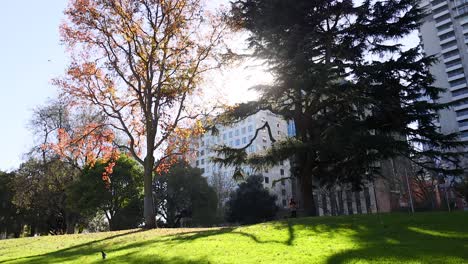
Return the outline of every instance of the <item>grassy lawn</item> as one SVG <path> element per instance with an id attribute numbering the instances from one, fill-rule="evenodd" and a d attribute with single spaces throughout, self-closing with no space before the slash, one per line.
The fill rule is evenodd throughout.
<path id="1" fill-rule="evenodd" d="M 147 231 L 135 230 L 102 233 L 0 240 L 0 263 L 181 263 L 365 263 L 468 263 L 468 212 L 454 213 L 419 213 L 413 216 L 406 214 L 395 214 L 308 218 L 304 218 L 233 228 L 189 229 L 160 229 Z M 102 260 L 100 251 L 105 250 L 108 256 L 106 260 Z"/>

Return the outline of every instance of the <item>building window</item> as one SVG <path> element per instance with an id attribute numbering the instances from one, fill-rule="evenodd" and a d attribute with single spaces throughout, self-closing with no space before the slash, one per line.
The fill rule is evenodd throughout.
<path id="1" fill-rule="evenodd" d="M 280 175 L 283 176 L 284 176 L 284 169 L 280 169 Z"/>
<path id="2" fill-rule="evenodd" d="M 447 74 L 449 78 L 457 75 L 464 74 L 464 72 L 463 68 L 459 68 L 461 69 L 454 70 L 447 73 Z"/>
<path id="3" fill-rule="evenodd" d="M 239 129 L 236 129 L 235 132 L 235 136 L 239 136 Z"/>
<path id="4" fill-rule="evenodd" d="M 280 165 L 284 165 L 284 162 L 282 161 L 280 161 Z"/>
<path id="5" fill-rule="evenodd" d="M 442 45 L 441 44 L 441 49 L 443 50 L 457 45 L 457 44 L 456 40 L 449 42 Z"/>
<path id="6" fill-rule="evenodd" d="M 468 90 L 467 88 L 463 88 L 465 89 L 462 89 L 452 92 L 452 94 L 455 98 L 455 96 L 459 96 L 464 94 L 468 94 Z"/>
<path id="7" fill-rule="evenodd" d="M 226 140 L 227 138 L 227 136 L 225 132 L 223 135 L 223 140 Z"/>
<path id="8" fill-rule="evenodd" d="M 453 24 L 449 23 L 444 25 L 443 25 L 439 27 L 437 27 L 438 32 L 439 31 L 442 31 L 447 29 L 453 26 L 451 25 Z"/>
<path id="9" fill-rule="evenodd" d="M 239 146 L 240 144 L 240 139 L 236 139 L 235 143 L 236 141 L 236 146 Z"/>
<path id="10" fill-rule="evenodd" d="M 282 202 L 283 207 L 286 207 L 287 204 L 285 199 L 283 199 Z"/>
<path id="11" fill-rule="evenodd" d="M 455 37 L 455 33 L 454 32 L 450 32 L 445 34 L 444 34 L 440 36 L 439 37 L 440 40 L 442 41 L 449 38 L 454 37 Z"/>
<path id="12" fill-rule="evenodd" d="M 453 81 L 450 82 L 450 86 L 453 87 L 467 83 L 466 82 L 465 78 L 464 77 L 463 79 L 461 79 Z M 455 93 L 459 91 L 454 91 L 456 92 L 452 92 L 453 95 Z"/>
<path id="13" fill-rule="evenodd" d="M 204 168 L 201 168 L 201 172 L 202 174 L 206 171 L 205 170 Z"/>
<path id="14" fill-rule="evenodd" d="M 204 141 L 201 141 L 201 145 L 202 147 L 206 144 L 205 143 Z"/>
<path id="15" fill-rule="evenodd" d="M 199 166 L 199 161 L 197 159 L 196 163 L 196 166 Z"/>
<path id="16" fill-rule="evenodd" d="M 442 16 L 435 19 L 435 22 L 438 23 L 450 18 L 450 14 L 446 14 Z"/>
<path id="17" fill-rule="evenodd" d="M 233 132 L 231 131 L 229 131 L 229 138 L 232 138 L 233 136 Z"/>
<path id="18" fill-rule="evenodd" d="M 286 190 L 284 189 L 283 188 L 281 192 L 284 197 L 286 194 Z"/>
<path id="19" fill-rule="evenodd" d="M 253 126 L 251 125 L 248 126 L 248 131 L 251 132 L 253 131 Z"/>
<path id="20" fill-rule="evenodd" d="M 451 51 L 444 54 L 443 53 L 443 58 L 445 59 L 453 57 L 457 55 L 459 55 L 459 53 L 458 49 Z"/>
<path id="21" fill-rule="evenodd" d="M 458 121 L 458 125 L 459 127 L 468 126 L 468 120 L 464 120 L 462 121 Z"/>
<path id="22" fill-rule="evenodd" d="M 249 146 L 249 150 L 252 154 L 255 150 L 255 149 L 254 145 L 250 145 L 252 146 Z"/>
<path id="23" fill-rule="evenodd" d="M 279 128 L 280 126 L 279 122 L 278 124 L 277 122 L 276 127 Z"/>
<path id="24" fill-rule="evenodd" d="M 204 163 L 204 159 L 200 159 L 202 160 L 200 161 L 202 166 Z"/>
<path id="25" fill-rule="evenodd" d="M 284 186 L 285 186 L 285 180 L 283 180 L 285 179 L 281 180 L 281 185 Z"/>
<path id="26" fill-rule="evenodd" d="M 468 115 L 468 109 L 463 109 L 465 110 L 456 111 L 456 116 L 458 117 L 466 115 Z"/>
<path id="27" fill-rule="evenodd" d="M 463 138 L 464 138 L 468 137 L 468 131 L 464 131 L 460 133 L 460 137 Z"/>
<path id="28" fill-rule="evenodd" d="M 461 60 L 459 59 L 455 60 L 449 62 L 445 64 L 446 68 L 449 68 L 456 65 L 461 64 Z"/>
<path id="29" fill-rule="evenodd" d="M 204 152 L 205 154 L 204 150 L 201 150 L 200 155 L 203 156 L 204 156 Z"/>
<path id="30" fill-rule="evenodd" d="M 267 183 L 268 185 L 269 181 L 269 177 L 264 177 L 265 183 Z"/>
<path id="31" fill-rule="evenodd" d="M 232 139 L 229 143 L 229 147 L 230 145 L 232 148 L 233 144 L 233 142 Z"/>
<path id="32" fill-rule="evenodd" d="M 245 144 L 247 143 L 247 138 L 245 137 L 242 138 L 242 143 Z"/>
<path id="33" fill-rule="evenodd" d="M 246 132 L 246 127 L 242 127 L 241 132 L 243 134 L 247 133 Z"/>

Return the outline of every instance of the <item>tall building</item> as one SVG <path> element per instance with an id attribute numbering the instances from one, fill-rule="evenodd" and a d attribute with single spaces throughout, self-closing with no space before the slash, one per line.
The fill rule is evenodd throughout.
<path id="1" fill-rule="evenodd" d="M 451 109 L 440 111 L 437 124 L 440 128 L 440 131 L 445 134 L 459 132 L 460 140 L 468 140 L 468 90 L 466 73 L 468 73 L 468 54 L 467 50 L 468 38 L 468 0 L 433 0 L 435 1 L 424 0 L 421 4 L 425 7 L 428 12 L 420 28 L 419 35 L 426 55 L 431 56 L 435 56 L 440 60 L 429 69 L 436 79 L 434 85 L 440 87 L 446 88 L 446 92 L 441 95 L 440 103 L 455 103 Z M 451 183 L 456 179 L 450 176 L 444 183 L 439 184 L 439 187 L 445 195 L 446 200 L 455 200 L 456 196 Z"/>
<path id="2" fill-rule="evenodd" d="M 468 71 L 468 55 L 467 51 L 468 37 L 468 0 L 423 0 L 422 4 L 428 12 L 421 26 L 419 35 L 426 55 L 431 56 L 436 56 L 440 61 L 431 67 L 430 71 L 435 77 L 435 86 L 446 88 L 446 92 L 441 95 L 440 102 L 444 103 L 451 102 L 455 102 L 456 104 L 453 109 L 444 110 L 439 113 L 438 125 L 439 125 L 442 133 L 447 133 L 460 132 L 461 140 L 468 140 L 468 90 L 466 74 Z"/>
<path id="3" fill-rule="evenodd" d="M 191 160 L 191 165 L 200 168 L 210 183 L 215 176 L 221 177 L 226 180 L 232 179 L 235 171 L 235 167 L 226 167 L 213 163 L 210 159 L 218 154 L 212 150 L 214 146 L 225 145 L 235 148 L 241 148 L 247 145 L 254 136 L 256 130 L 268 122 L 272 131 L 273 137 L 277 140 L 288 136 L 288 123 L 284 120 L 268 111 L 261 111 L 256 114 L 251 116 L 244 120 L 228 127 L 218 126 L 219 135 L 212 135 L 209 131 L 195 140 L 196 155 Z M 278 206 L 284 208 L 288 207 L 288 200 L 293 197 L 292 182 L 290 178 L 290 166 L 289 161 L 285 161 L 281 164 L 263 171 L 256 171 L 252 168 L 247 166 L 242 166 L 242 173 L 247 177 L 250 175 L 262 175 L 264 178 L 263 185 L 278 197 L 277 202 Z M 262 129 L 252 145 L 247 148 L 247 154 L 261 153 L 269 148 L 272 143 L 269 137 L 266 129 Z M 284 180 L 278 181 L 283 178 L 289 178 Z"/>

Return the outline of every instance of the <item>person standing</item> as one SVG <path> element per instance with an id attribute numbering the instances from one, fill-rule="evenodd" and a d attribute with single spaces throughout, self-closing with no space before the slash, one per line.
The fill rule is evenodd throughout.
<path id="1" fill-rule="evenodd" d="M 295 198 L 291 198 L 289 202 L 289 208 L 291 212 L 291 216 L 289 217 L 293 218 L 296 218 L 297 216 L 297 204 L 295 200 L 293 199 Z"/>

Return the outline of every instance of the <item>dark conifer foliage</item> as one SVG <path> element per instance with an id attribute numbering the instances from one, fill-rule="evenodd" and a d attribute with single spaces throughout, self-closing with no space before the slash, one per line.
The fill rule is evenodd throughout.
<path id="1" fill-rule="evenodd" d="M 293 161 L 292 172 L 299 180 L 303 197 L 303 205 L 313 213 L 312 182 L 330 186 L 336 183 L 349 183 L 358 188 L 367 180 L 379 174 L 379 162 L 391 157 L 404 156 L 425 168 L 448 174 L 460 173 L 458 149 L 464 144 L 458 142 L 456 134 L 442 135 L 434 124 L 438 111 L 450 106 L 436 102 L 443 89 L 432 86 L 434 80 L 428 69 L 435 60 L 431 57 L 424 57 L 420 46 L 405 51 L 399 42 L 402 38 L 418 28 L 424 12 L 415 0 L 367 1 L 358 4 L 350 0 L 333 1 L 313 0 L 242 0 L 233 2 L 230 19 L 233 29 L 250 31 L 249 45 L 254 50 L 252 56 L 265 61 L 276 78 L 274 84 L 257 87 L 261 95 L 258 101 L 239 105 L 222 116 L 223 122 L 234 122 L 261 110 L 268 110 L 296 123 L 296 138 L 276 141 L 270 150 L 261 155 L 247 156 L 244 149 L 238 150 L 222 147 L 217 150 L 224 157 L 216 161 L 229 165 L 245 163 L 257 166 L 270 166 L 289 158 Z"/>

